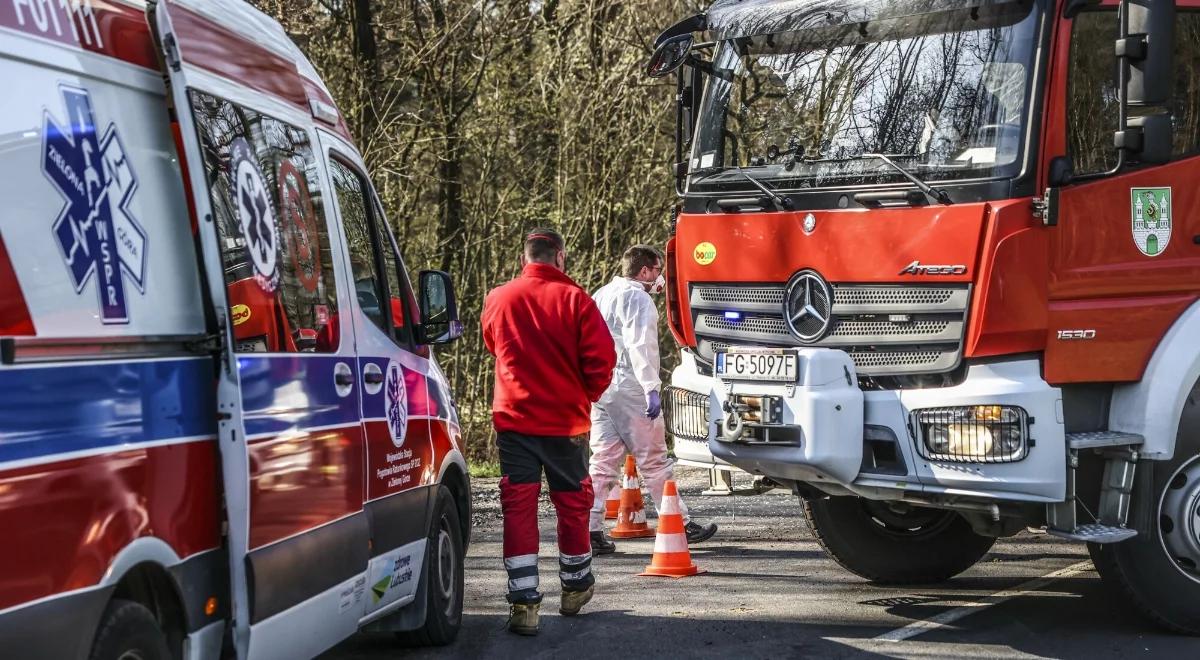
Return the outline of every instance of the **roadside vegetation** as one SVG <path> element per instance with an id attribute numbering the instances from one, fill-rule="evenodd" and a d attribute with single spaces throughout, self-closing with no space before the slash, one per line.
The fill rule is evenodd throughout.
<path id="1" fill-rule="evenodd" d="M 490 418 L 492 367 L 476 328 L 485 292 L 518 273 L 517 254 L 526 229 L 548 224 L 562 231 L 570 243 L 569 274 L 591 291 L 613 276 L 620 252 L 633 242 L 665 243 L 673 195 L 669 166 L 673 155 L 674 78 L 653 82 L 642 74 L 657 32 L 698 6 L 677 0 L 631 3 L 614 0 L 419 0 L 398 2 L 362 0 L 251 0 L 279 20 L 324 77 L 359 143 L 411 272 L 437 268 L 454 276 L 467 335 L 438 355 L 456 393 L 472 460 L 495 460 Z M 664 355 L 670 357 L 671 339 L 663 330 Z"/>

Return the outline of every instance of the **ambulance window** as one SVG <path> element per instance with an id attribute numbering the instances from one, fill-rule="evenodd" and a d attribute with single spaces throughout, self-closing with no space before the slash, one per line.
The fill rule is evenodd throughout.
<path id="1" fill-rule="evenodd" d="M 1117 12 L 1113 8 L 1081 12 L 1073 21 L 1068 78 L 1067 127 L 1068 147 L 1076 173 L 1104 172 L 1115 165 L 1116 153 L 1112 141 L 1118 118 L 1116 86 L 1117 61 L 1111 54 L 1118 32 Z M 1173 115 L 1173 156 L 1180 157 L 1200 152 L 1200 79 L 1194 75 L 1200 63 L 1200 12 L 1179 10 L 1176 20 L 1174 63 L 1175 71 L 1174 100 L 1168 109 Z M 1156 108 L 1130 108 L 1131 114 L 1161 111 Z"/>
<path id="2" fill-rule="evenodd" d="M 359 307 L 370 320 L 402 346 L 407 348 L 411 346 L 411 325 L 407 321 L 405 288 L 397 280 L 395 255 L 377 206 L 370 201 L 369 188 L 364 178 L 350 166 L 337 159 L 331 159 L 329 168 L 349 250 L 352 273 Z M 388 331 L 389 322 L 393 331 Z"/>
<path id="3" fill-rule="evenodd" d="M 389 290 L 400 293 L 397 297 L 401 302 L 394 308 L 398 313 L 394 313 L 393 318 L 397 340 L 403 344 L 413 341 L 412 332 L 412 320 L 420 317 L 405 266 L 399 255 L 399 251 L 378 200 L 375 199 L 376 217 L 380 218 L 381 247 L 385 264 L 384 272 L 388 282 Z"/>
<path id="4" fill-rule="evenodd" d="M 336 352 L 339 343 L 337 297 L 327 225 L 323 210 L 317 164 L 307 131 L 214 96 L 191 90 L 192 109 L 198 128 L 205 169 L 222 256 L 230 315 L 237 352 Z"/>

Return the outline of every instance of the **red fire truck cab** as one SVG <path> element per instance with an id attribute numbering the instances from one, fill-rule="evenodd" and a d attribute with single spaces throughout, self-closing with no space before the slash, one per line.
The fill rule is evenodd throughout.
<path id="1" fill-rule="evenodd" d="M 1000 538 L 1037 525 L 1062 538 L 1086 542 L 1101 574 L 1155 620 L 1177 630 L 1200 634 L 1200 135 L 1200 8 L 1196 2 L 1051 0 L 717 0 L 707 11 L 664 30 L 648 69 L 651 76 L 677 75 L 677 210 L 669 250 L 668 323 L 683 352 L 665 406 L 678 457 L 689 461 L 745 470 L 796 491 L 816 538 L 844 567 L 871 580 L 898 583 L 945 579 L 970 567 Z"/>

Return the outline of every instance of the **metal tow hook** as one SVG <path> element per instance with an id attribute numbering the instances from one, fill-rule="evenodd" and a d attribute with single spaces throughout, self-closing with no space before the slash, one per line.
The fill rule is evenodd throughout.
<path id="1" fill-rule="evenodd" d="M 729 401 L 725 401 L 722 406 L 725 415 L 722 426 L 726 436 L 732 440 L 739 438 L 742 432 L 744 424 L 741 414 L 750 411 L 750 406 L 745 404 L 733 403 Z"/>

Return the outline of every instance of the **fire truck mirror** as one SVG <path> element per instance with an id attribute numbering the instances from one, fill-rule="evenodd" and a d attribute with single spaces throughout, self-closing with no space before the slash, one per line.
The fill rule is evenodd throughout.
<path id="1" fill-rule="evenodd" d="M 1141 143 L 1137 148 L 1132 150 L 1134 159 L 1141 163 L 1154 165 L 1168 163 L 1171 159 L 1173 146 L 1172 125 L 1172 118 L 1170 114 L 1164 113 L 1158 113 L 1129 118 L 1127 133 L 1132 132 L 1140 133 L 1139 139 L 1134 141 Z"/>
<path id="2" fill-rule="evenodd" d="M 684 63 L 687 58 L 694 40 L 693 34 L 683 34 L 666 39 L 656 49 L 647 66 L 647 76 L 654 78 L 661 78 L 675 71 Z"/>
<path id="3" fill-rule="evenodd" d="M 1066 185 L 1070 183 L 1074 177 L 1074 167 L 1073 162 L 1070 156 L 1057 156 L 1049 163 L 1048 180 L 1048 184 L 1053 187 L 1058 187 Z"/>
<path id="4" fill-rule="evenodd" d="M 1128 105 L 1141 107 L 1167 105 L 1172 101 L 1174 79 L 1173 61 L 1176 8 L 1173 0 L 1125 0 L 1124 5 L 1128 13 L 1128 38 L 1117 41 L 1117 54 L 1129 58 L 1130 70 L 1126 88 Z"/>

